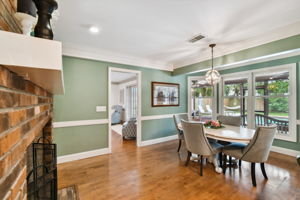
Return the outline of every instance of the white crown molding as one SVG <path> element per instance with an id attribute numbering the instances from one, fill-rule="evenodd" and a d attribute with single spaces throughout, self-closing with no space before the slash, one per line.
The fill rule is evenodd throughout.
<path id="1" fill-rule="evenodd" d="M 169 141 L 178 139 L 178 135 L 171 135 L 173 136 L 169 136 L 155 139 L 143 141 L 141 142 L 140 146 L 146 146 L 160 143 Z"/>
<path id="2" fill-rule="evenodd" d="M 186 113 L 175 113 L 173 114 L 158 115 L 156 115 L 142 116 L 141 119 L 142 121 L 149 120 L 154 120 L 158 119 L 171 118 L 174 116 L 172 115 L 183 114 L 188 114 Z"/>
<path id="3" fill-rule="evenodd" d="M 269 55 L 258 57 L 251 59 L 241 61 L 237 62 L 230 63 L 228 64 L 215 66 L 214 68 L 218 70 L 222 70 L 240 67 L 247 65 L 259 63 L 264 62 L 271 61 L 275 59 L 281 59 L 300 55 L 300 48 L 298 49 L 297 49 L 281 52 Z M 192 74 L 200 72 L 204 72 L 211 68 L 208 67 L 203 69 L 190 72 L 186 73 L 188 74 Z"/>
<path id="4" fill-rule="evenodd" d="M 57 163 L 59 164 L 73 161 L 88 158 L 98 156 L 111 153 L 111 150 L 108 148 L 101 148 L 103 149 L 99 149 L 83 152 L 72 154 L 61 156 L 60 155 L 57 159 Z"/>
<path id="5" fill-rule="evenodd" d="M 53 123 L 53 128 L 59 128 L 68 127 L 81 126 L 94 125 L 103 124 L 107 124 L 109 120 L 107 119 L 96 119 L 92 120 L 86 120 L 70 121 L 54 122 Z"/>
<path id="6" fill-rule="evenodd" d="M 298 155 L 300 155 L 300 151 L 293 150 L 285 148 L 274 146 L 272 146 L 271 149 L 272 152 L 280 153 L 283 154 L 295 157 Z"/>
<path id="7" fill-rule="evenodd" d="M 228 46 L 222 48 L 222 44 L 218 45 L 218 43 L 215 49 L 215 56 L 213 57 L 219 57 L 240 51 L 247 49 L 265 44 L 296 35 L 300 34 L 300 21 L 296 22 L 288 25 L 271 31 L 254 37 L 231 45 L 229 49 Z M 183 67 L 200 62 L 202 62 L 211 59 L 211 53 L 209 49 L 208 48 L 206 52 L 201 52 L 201 56 L 194 58 L 188 58 L 182 61 L 179 61 L 173 64 L 174 67 L 173 70 L 179 68 Z"/>
<path id="8" fill-rule="evenodd" d="M 139 58 L 133 56 L 125 55 L 118 53 L 111 52 L 106 50 L 97 49 L 83 46 L 81 46 L 69 43 L 63 43 L 63 46 L 62 51 L 63 55 L 68 56 L 88 59 L 100 61 L 110 62 L 115 63 L 131 65 L 160 70 L 173 71 L 173 66 L 170 64 L 165 62 L 155 61 L 147 59 Z"/>
<path id="9" fill-rule="evenodd" d="M 137 66 L 154 69 L 170 71 L 179 68 L 200 62 L 208 60 L 212 57 L 209 49 L 203 52 L 201 52 L 201 56 L 191 57 L 187 57 L 186 59 L 179 61 L 174 61 L 174 63 L 169 63 L 162 61 L 153 60 L 131 56 L 113 52 L 101 49 L 98 49 L 80 45 L 76 45 L 71 43 L 63 43 L 63 55 L 68 56 L 88 59 L 102 61 L 124 64 Z M 215 57 L 219 57 L 247 49 L 265 44 L 296 35 L 300 33 L 300 21 L 293 23 L 288 25 L 265 33 L 243 41 L 237 42 L 233 44 L 228 47 L 228 44 L 224 45 L 220 44 L 216 46 Z"/>

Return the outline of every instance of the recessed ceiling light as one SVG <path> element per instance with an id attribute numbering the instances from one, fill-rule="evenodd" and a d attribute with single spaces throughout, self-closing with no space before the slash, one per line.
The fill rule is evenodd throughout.
<path id="1" fill-rule="evenodd" d="M 99 33 L 100 29 L 96 26 L 91 26 L 89 29 L 90 33 L 95 34 Z"/>

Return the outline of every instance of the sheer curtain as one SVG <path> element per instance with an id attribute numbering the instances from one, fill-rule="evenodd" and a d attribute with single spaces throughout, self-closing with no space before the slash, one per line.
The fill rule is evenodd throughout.
<path id="1" fill-rule="evenodd" d="M 127 86 L 127 95 L 128 93 L 127 97 L 128 101 L 127 102 L 127 119 L 134 118 L 136 118 L 137 114 L 137 86 L 135 85 L 131 85 L 133 86 Z"/>

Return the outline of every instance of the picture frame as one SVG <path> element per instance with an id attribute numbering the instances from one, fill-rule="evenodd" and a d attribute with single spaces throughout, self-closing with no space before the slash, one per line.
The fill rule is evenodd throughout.
<path id="1" fill-rule="evenodd" d="M 161 82 L 152 82 L 151 85 L 151 99 L 152 107 L 160 107 L 175 106 L 179 106 L 180 104 L 180 84 L 175 83 Z"/>

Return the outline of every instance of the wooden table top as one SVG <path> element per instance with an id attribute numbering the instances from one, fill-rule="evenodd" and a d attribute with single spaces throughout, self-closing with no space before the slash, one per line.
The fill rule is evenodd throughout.
<path id="1" fill-rule="evenodd" d="M 207 137 L 210 138 L 224 141 L 231 142 L 236 142 L 249 143 L 252 139 L 254 135 L 255 131 L 254 129 L 245 128 L 243 127 L 239 127 L 228 125 L 224 125 L 224 128 L 216 129 L 208 128 L 204 127 L 204 131 L 205 131 Z M 182 127 L 180 123 L 178 125 L 179 130 L 180 129 L 182 129 Z"/>

